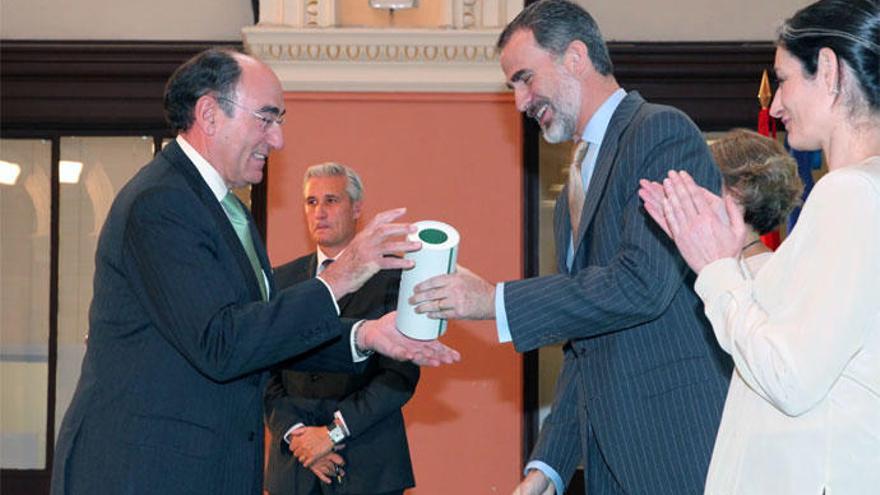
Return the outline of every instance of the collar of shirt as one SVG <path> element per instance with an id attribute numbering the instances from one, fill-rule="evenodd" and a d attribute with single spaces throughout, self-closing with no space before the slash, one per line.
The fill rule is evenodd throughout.
<path id="1" fill-rule="evenodd" d="M 178 135 L 176 141 L 184 153 L 195 166 L 200 175 L 214 194 L 218 202 L 222 201 L 229 190 L 219 173 L 212 165 L 187 142 L 182 136 Z"/>
<path id="2" fill-rule="evenodd" d="M 598 108 L 588 122 L 582 134 L 581 139 L 591 143 L 591 147 L 601 144 L 611 119 L 616 109 L 625 97 L 627 93 L 623 88 L 619 88 L 607 98 L 603 104 Z"/>

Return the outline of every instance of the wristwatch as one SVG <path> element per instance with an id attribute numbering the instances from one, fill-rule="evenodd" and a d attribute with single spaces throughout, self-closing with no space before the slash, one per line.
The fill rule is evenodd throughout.
<path id="1" fill-rule="evenodd" d="M 327 426 L 328 432 L 329 437 L 335 446 L 347 437 L 340 424 L 334 421 L 334 422 Z"/>

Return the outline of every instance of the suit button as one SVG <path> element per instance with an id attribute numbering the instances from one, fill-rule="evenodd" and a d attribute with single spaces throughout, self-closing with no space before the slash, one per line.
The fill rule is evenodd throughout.
<path id="1" fill-rule="evenodd" d="M 248 433 L 248 441 L 253 442 L 255 437 L 255 432 L 252 431 Z"/>
<path id="2" fill-rule="evenodd" d="M 316 382 L 320 380 L 320 376 L 319 376 L 315 374 L 311 374 L 310 377 L 312 382 Z"/>

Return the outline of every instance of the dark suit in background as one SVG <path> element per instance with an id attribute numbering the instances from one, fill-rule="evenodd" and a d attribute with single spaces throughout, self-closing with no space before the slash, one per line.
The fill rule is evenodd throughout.
<path id="1" fill-rule="evenodd" d="M 358 375 L 334 373 L 307 373 L 293 370 L 296 360 L 292 360 L 271 373 L 265 397 L 266 422 L 272 434 L 264 487 L 273 495 L 298 494 L 375 494 L 400 491 L 415 485 L 401 407 L 413 396 L 420 374 L 419 367 L 378 356 L 371 360 L 365 372 Z M 337 409 L 341 413 L 353 436 L 343 441 L 345 447 L 340 453 L 346 461 L 344 483 L 325 485 L 290 452 L 288 443 L 283 440 L 284 433 L 297 423 L 312 426 L 330 424 Z M 376 318 L 396 309 L 400 271 L 380 271 L 357 291 L 342 298 L 339 302 L 342 315 L 351 318 Z M 278 287 L 285 288 L 314 279 L 318 257 L 313 253 L 276 268 L 275 277 Z"/>
<path id="2" fill-rule="evenodd" d="M 589 495 L 617 494 L 681 495 L 702 492 L 731 370 L 730 360 L 719 350 L 692 285 L 694 277 L 669 240 L 644 212 L 637 194 L 640 179 L 662 180 L 670 167 L 687 170 L 697 182 L 717 191 L 721 180 L 698 128 L 682 113 L 669 107 L 648 104 L 635 92 L 629 93 L 613 114 L 602 143 L 586 196 L 571 269 L 565 265 L 571 230 L 566 190 L 560 194 L 554 215 L 558 275 L 505 283 L 505 305 L 514 345 L 520 353 L 565 340 L 565 356 L 553 408 L 531 457 L 551 465 L 567 483 L 580 462 L 584 462 Z"/>
<path id="3" fill-rule="evenodd" d="M 261 399 L 266 367 L 328 342 L 330 347 L 297 363 L 307 369 L 354 370 L 348 336 L 350 324 L 339 319 L 329 290 L 317 279 L 277 292 L 270 275 L 271 301 L 262 303 L 257 277 L 220 203 L 177 143 L 172 141 L 121 190 L 111 208 L 98 243 L 89 339 L 78 387 L 60 429 L 54 461 L 52 494 L 257 494 L 261 492 L 263 435 Z M 271 273 L 265 250 L 252 224 L 251 236 L 264 272 Z"/>

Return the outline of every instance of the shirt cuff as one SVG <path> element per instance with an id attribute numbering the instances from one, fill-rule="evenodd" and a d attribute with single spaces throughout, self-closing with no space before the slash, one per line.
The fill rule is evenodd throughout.
<path id="1" fill-rule="evenodd" d="M 727 292 L 739 286 L 745 281 L 739 265 L 735 258 L 722 258 L 711 263 L 705 266 L 697 276 L 694 287 L 695 291 L 704 303 L 707 302 L 720 293 Z"/>
<path id="2" fill-rule="evenodd" d="M 293 432 L 298 429 L 305 427 L 304 423 L 301 422 L 294 425 L 289 429 L 287 430 L 283 436 L 283 440 L 287 443 L 289 444 L 290 442 L 290 438 Z"/>
<path id="3" fill-rule="evenodd" d="M 335 295 L 332 290 L 329 284 L 325 281 L 319 276 L 314 277 L 316 278 L 322 282 L 327 289 L 330 294 L 331 298 L 332 299 L 336 310 L 337 316 L 341 314 L 341 312 L 337 301 Z"/>
<path id="4" fill-rule="evenodd" d="M 537 460 L 533 460 L 527 464 L 524 470 L 524 475 L 527 475 L 529 471 L 535 469 L 540 471 L 551 480 L 555 488 L 557 495 L 560 495 L 564 494 L 565 486 L 560 476 L 554 469 L 544 462 Z"/>
<path id="5" fill-rule="evenodd" d="M 508 323 L 504 301 L 504 283 L 502 282 L 496 285 L 495 294 L 495 311 L 496 325 L 498 333 L 498 338 L 500 343 L 512 342 L 512 338 Z"/>
<path id="6" fill-rule="evenodd" d="M 351 433 L 345 421 L 341 411 L 337 410 L 334 414 L 334 418 L 338 421 L 346 437 L 351 436 Z"/>
<path id="7" fill-rule="evenodd" d="M 358 351 L 356 344 L 356 337 L 358 331 L 362 325 L 366 320 L 360 320 L 354 324 L 350 333 L 350 346 L 353 362 L 357 363 L 362 362 L 368 359 L 372 353 L 368 354 L 363 354 Z"/>

